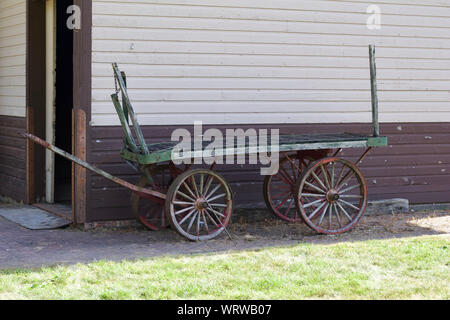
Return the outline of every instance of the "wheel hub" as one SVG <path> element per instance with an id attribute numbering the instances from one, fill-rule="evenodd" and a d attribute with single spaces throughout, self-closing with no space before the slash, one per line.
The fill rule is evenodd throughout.
<path id="1" fill-rule="evenodd" d="M 194 205 L 196 209 L 201 211 L 207 208 L 208 208 L 208 203 L 205 199 L 201 198 L 195 201 Z"/>
<path id="2" fill-rule="evenodd" d="M 331 202 L 335 202 L 339 200 L 340 199 L 340 195 L 339 194 L 336 190 L 332 189 L 333 190 L 328 191 L 326 196 L 328 201 Z"/>

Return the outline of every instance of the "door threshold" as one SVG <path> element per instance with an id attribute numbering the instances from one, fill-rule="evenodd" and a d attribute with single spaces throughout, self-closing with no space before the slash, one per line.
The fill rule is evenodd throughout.
<path id="1" fill-rule="evenodd" d="M 36 203 L 32 205 L 50 213 L 54 214 L 58 216 L 66 219 L 70 221 L 73 221 L 73 217 L 72 208 L 71 204 L 57 203 L 53 204 L 43 203 Z"/>

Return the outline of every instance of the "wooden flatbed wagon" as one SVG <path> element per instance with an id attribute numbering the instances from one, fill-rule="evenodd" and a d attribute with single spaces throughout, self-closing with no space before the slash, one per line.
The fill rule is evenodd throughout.
<path id="1" fill-rule="evenodd" d="M 349 230 L 354 227 L 366 210 L 368 195 L 366 182 L 361 172 L 357 167 L 372 148 L 387 145 L 387 138 L 379 135 L 375 55 L 375 46 L 370 46 L 371 87 L 372 95 L 373 135 L 339 133 L 341 134 L 320 134 L 288 135 L 280 136 L 278 148 L 280 155 L 278 172 L 265 177 L 263 188 L 264 198 L 268 208 L 281 219 L 291 222 L 304 222 L 310 227 L 320 233 L 329 234 L 338 234 Z M 132 194 L 132 208 L 137 219 L 151 230 L 158 230 L 170 224 L 179 234 L 193 241 L 212 239 L 225 231 L 233 210 L 233 195 L 230 187 L 224 178 L 213 170 L 214 164 L 208 169 L 191 168 L 186 164 L 183 169 L 172 161 L 172 152 L 178 142 L 167 142 L 148 145 L 145 141 L 127 92 L 126 77 L 116 64 L 112 64 L 116 83 L 116 92 L 111 96 L 124 132 L 124 145 L 120 156 L 142 174 L 136 186 L 111 175 L 30 134 L 23 134 L 28 138 L 82 166 L 99 174 L 131 190 Z M 339 152 L 345 148 L 367 148 L 356 163 L 338 157 Z M 224 155 L 237 155 L 260 151 L 260 147 L 266 150 L 267 146 L 259 146 L 255 149 L 239 148 L 235 147 L 221 150 Z M 192 159 L 203 155 L 194 152 L 184 154 L 184 159 Z M 119 99 L 119 92 L 122 97 L 122 104 Z"/>

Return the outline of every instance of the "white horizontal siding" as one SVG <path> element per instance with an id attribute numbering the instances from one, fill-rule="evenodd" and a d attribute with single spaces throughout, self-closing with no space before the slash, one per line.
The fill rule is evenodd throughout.
<path id="1" fill-rule="evenodd" d="M 26 0 L 1 0 L 0 3 L 0 115 L 25 117 L 26 111 Z"/>
<path id="2" fill-rule="evenodd" d="M 141 123 L 146 125 L 157 124 L 189 124 L 196 120 L 212 123 L 286 123 L 369 122 L 371 118 L 368 52 L 367 44 L 377 44 L 377 56 L 380 106 L 380 120 L 386 122 L 450 122 L 450 0 L 384 0 L 376 2 L 382 10 L 382 30 L 368 30 L 366 26 L 368 2 L 361 0 L 341 1 L 307 0 L 93 0 L 93 6 L 92 125 L 115 125 L 119 123 L 109 96 L 114 91 L 111 62 L 118 62 L 121 69 L 127 72 L 130 96 Z"/>

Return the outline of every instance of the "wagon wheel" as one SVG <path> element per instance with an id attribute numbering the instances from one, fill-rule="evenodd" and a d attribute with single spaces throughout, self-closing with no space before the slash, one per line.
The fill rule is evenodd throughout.
<path id="1" fill-rule="evenodd" d="M 266 206 L 270 209 L 272 213 L 283 220 L 290 222 L 299 222 L 303 220 L 298 215 L 294 202 L 295 197 L 294 197 L 296 185 L 303 171 L 315 160 L 324 156 L 324 153 L 312 151 L 304 153 L 297 153 L 285 156 L 279 163 L 279 170 L 275 175 L 269 176 L 264 176 L 263 193 Z"/>
<path id="2" fill-rule="evenodd" d="M 168 191 L 166 201 L 166 215 L 172 227 L 183 236 L 192 241 L 201 241 L 213 239 L 225 230 L 231 216 L 232 210 L 232 193 L 230 188 L 226 181 L 218 174 L 208 169 L 194 169 L 183 173 L 174 180 Z"/>
<path id="3" fill-rule="evenodd" d="M 297 184 L 296 191 L 296 208 L 307 225 L 317 232 L 325 234 L 339 234 L 347 231 L 354 227 L 364 213 L 367 205 L 367 197 L 368 193 L 365 179 L 359 169 L 351 162 L 338 158 L 326 158 L 314 162 L 303 174 Z"/>
<path id="4" fill-rule="evenodd" d="M 165 208 L 164 210 L 165 200 L 155 197 L 138 193 L 133 193 L 131 201 L 134 215 L 138 221 L 151 230 L 156 231 L 166 228 L 168 226 L 168 222 L 165 216 Z M 149 173 L 150 173 L 153 179 L 153 183 L 150 183 L 146 175 L 142 175 L 136 186 L 153 190 L 166 194 L 169 187 L 174 178 L 183 172 L 182 170 L 171 164 L 169 165 L 161 166 L 157 166 L 151 169 Z"/>

